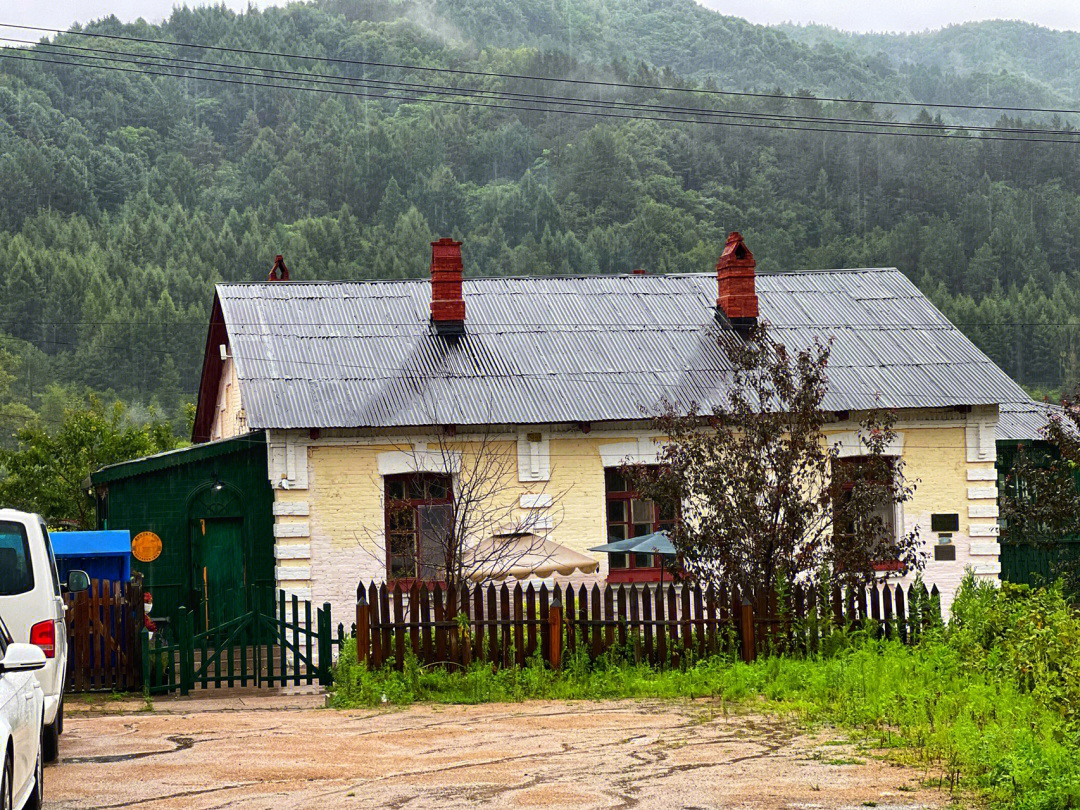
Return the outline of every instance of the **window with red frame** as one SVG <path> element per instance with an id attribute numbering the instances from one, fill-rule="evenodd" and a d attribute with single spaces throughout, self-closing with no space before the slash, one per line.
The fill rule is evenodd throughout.
<path id="1" fill-rule="evenodd" d="M 871 469 L 872 462 L 867 456 L 853 456 L 833 459 L 833 475 L 838 484 L 834 493 L 834 515 L 841 515 L 839 519 L 834 521 L 834 535 L 837 543 L 854 537 L 856 516 L 847 515 L 845 507 L 850 501 L 856 482 L 869 480 L 868 476 L 876 474 Z M 881 520 L 885 536 L 895 539 L 897 530 L 895 505 L 890 502 L 879 505 L 873 514 Z M 876 571 L 891 571 L 904 569 L 901 561 L 884 561 L 872 564 Z M 895 469 L 890 463 L 887 467 L 890 475 L 895 475 Z"/>
<path id="2" fill-rule="evenodd" d="M 606 495 L 606 523 L 609 542 L 643 536 L 673 527 L 678 518 L 677 504 L 670 502 L 655 502 L 644 497 L 633 488 L 633 483 L 618 469 L 610 468 L 605 471 Z M 609 582 L 650 582 L 659 581 L 661 577 L 661 564 L 665 562 L 670 572 L 672 560 L 664 561 L 659 554 L 633 552 L 609 554 Z"/>
<path id="3" fill-rule="evenodd" d="M 407 584 L 416 580 L 432 582 L 444 579 L 447 554 L 451 542 L 453 526 L 453 497 L 451 476 L 433 473 L 412 473 L 385 477 L 385 498 L 386 556 L 388 579 Z"/>

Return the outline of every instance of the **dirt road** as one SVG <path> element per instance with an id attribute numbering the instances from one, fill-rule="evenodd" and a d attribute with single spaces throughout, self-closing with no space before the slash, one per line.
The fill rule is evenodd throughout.
<path id="1" fill-rule="evenodd" d="M 467 707 L 417 707 L 406 710 L 340 712 L 316 708 L 318 697 L 236 698 L 157 702 L 152 713 L 112 704 L 72 711 L 61 745 L 61 761 L 46 770 L 47 808 L 422 808 L 435 807 L 656 808 L 736 808 L 945 807 L 948 796 L 919 786 L 922 774 L 876 760 L 837 742 L 839 734 L 803 735 L 774 718 L 724 714 L 719 704 L 702 701 L 685 704 L 625 702 L 595 703 L 532 703 Z"/>

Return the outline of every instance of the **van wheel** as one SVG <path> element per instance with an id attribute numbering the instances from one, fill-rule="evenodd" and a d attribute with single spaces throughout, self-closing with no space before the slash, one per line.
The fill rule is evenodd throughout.
<path id="1" fill-rule="evenodd" d="M 45 762 L 52 763 L 58 758 L 59 718 L 59 714 L 52 724 L 43 727 L 41 745 L 41 754 Z"/>
<path id="2" fill-rule="evenodd" d="M 43 806 L 43 759 L 42 752 L 40 748 L 36 762 L 34 787 L 24 807 L 24 810 L 40 810 Z"/>
<path id="3" fill-rule="evenodd" d="M 0 778 L 0 810 L 12 810 L 12 765 L 10 759 L 5 759 L 3 766 L 2 775 Z"/>

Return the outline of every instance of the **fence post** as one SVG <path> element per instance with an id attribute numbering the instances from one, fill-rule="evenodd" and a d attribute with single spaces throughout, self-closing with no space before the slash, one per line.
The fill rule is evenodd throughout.
<path id="1" fill-rule="evenodd" d="M 742 660 L 748 663 L 756 660 L 756 649 L 754 633 L 754 612 L 752 602 L 744 595 L 742 600 L 740 614 L 740 626 L 742 642 Z"/>
<path id="2" fill-rule="evenodd" d="M 562 604 L 557 596 L 550 606 L 548 620 L 550 657 L 549 662 L 553 671 L 561 668 L 561 655 L 563 630 L 562 625 Z"/>
<path id="3" fill-rule="evenodd" d="M 318 610 L 317 615 L 318 630 L 319 680 L 320 685 L 324 687 L 330 686 L 332 682 L 333 655 L 332 651 L 333 645 L 331 615 L 331 606 L 329 602 L 324 602 L 322 608 Z"/>
<path id="4" fill-rule="evenodd" d="M 369 607 L 362 584 L 358 589 L 358 596 L 356 606 L 356 637 L 357 659 L 358 663 L 367 663 L 369 655 Z"/>
<path id="5" fill-rule="evenodd" d="M 150 640 L 148 630 L 144 627 L 139 630 L 138 637 L 141 645 L 141 659 L 142 681 L 144 694 L 149 695 L 151 686 Z"/>
<path id="6" fill-rule="evenodd" d="M 179 618 L 179 630 L 178 637 L 180 661 L 180 696 L 187 696 L 194 684 L 194 625 L 193 612 L 181 607 Z"/>

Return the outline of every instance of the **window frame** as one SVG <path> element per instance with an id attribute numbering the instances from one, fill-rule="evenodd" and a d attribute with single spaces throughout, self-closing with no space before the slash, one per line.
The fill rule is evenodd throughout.
<path id="1" fill-rule="evenodd" d="M 674 527 L 678 522 L 681 512 L 680 505 L 676 502 L 673 517 L 661 519 L 660 507 L 655 502 L 643 497 L 633 486 L 633 482 L 623 474 L 619 468 L 605 467 L 604 472 L 605 480 L 604 525 L 608 542 L 612 541 L 611 526 L 616 525 L 625 527 L 628 538 L 642 536 Z M 665 555 L 655 554 L 646 554 L 653 559 L 651 565 L 637 565 L 637 552 L 610 552 L 607 582 L 614 584 L 653 583 L 675 579 L 676 575 L 673 571 L 670 576 L 665 576 L 665 566 L 658 561 Z M 651 503 L 652 515 L 650 521 L 635 521 L 633 511 L 635 502 L 647 501 Z M 623 520 L 611 521 L 611 504 L 623 502 Z M 611 566 L 612 558 L 617 554 L 623 554 L 626 558 L 627 565 L 618 567 Z M 611 489 L 611 478 L 618 475 L 622 482 L 623 489 Z M 635 527 L 648 522 L 649 531 L 637 534 Z"/>
<path id="2" fill-rule="evenodd" d="M 4 520 L 0 525 L 8 525 L 16 528 L 21 533 L 24 558 L 27 568 L 28 586 L 22 590 L 6 593 L 0 592 L 0 596 L 18 596 L 33 592 L 37 585 L 37 578 L 33 558 L 33 553 L 26 525 L 17 520 Z M 17 536 L 13 531 L 11 536 Z"/>
<path id="3" fill-rule="evenodd" d="M 833 486 L 835 490 L 832 497 L 833 521 L 834 538 L 846 534 L 838 532 L 836 527 L 837 501 L 842 494 L 850 492 L 854 487 L 853 476 L 848 476 L 846 480 L 838 484 L 834 481 Z M 884 574 L 895 573 L 906 573 L 906 566 L 902 560 L 883 560 L 883 561 L 871 563 L 871 567 L 875 572 Z M 835 480 L 835 466 L 839 464 L 845 466 L 855 466 L 871 457 L 866 454 L 854 454 L 835 457 L 832 461 L 833 467 L 832 474 Z M 897 541 L 902 521 L 896 504 L 890 504 L 890 520 L 892 539 Z M 896 469 L 896 460 L 892 457 L 887 455 L 882 457 L 888 461 L 895 483 Z"/>
<path id="4" fill-rule="evenodd" d="M 442 579 L 426 579 L 419 576 L 425 564 L 421 556 L 419 518 L 419 507 L 447 505 L 452 507 L 454 502 L 453 477 L 450 473 L 416 471 L 383 476 L 385 559 L 387 582 L 397 587 L 411 588 L 413 584 L 423 583 L 431 586 L 445 581 L 445 573 Z M 413 576 L 395 576 L 393 565 L 394 553 L 394 535 L 400 536 L 412 535 L 414 571 Z M 413 528 L 408 531 L 392 530 L 394 516 L 406 510 L 412 513 Z M 443 483 L 446 497 L 431 497 L 429 487 L 432 482 Z M 412 485 L 418 479 L 424 481 L 423 497 L 412 497 Z M 391 486 L 401 483 L 403 498 L 391 495 Z M 437 566 L 428 566 L 443 569 L 445 562 L 440 560 Z"/>

